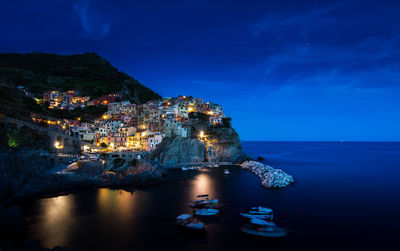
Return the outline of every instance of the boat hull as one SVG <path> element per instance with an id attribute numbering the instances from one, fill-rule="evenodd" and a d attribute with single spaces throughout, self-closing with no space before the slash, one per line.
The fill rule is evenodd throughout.
<path id="1" fill-rule="evenodd" d="M 256 218 L 257 219 L 272 219 L 272 215 L 266 214 L 267 215 L 257 214 L 241 213 L 240 214 L 241 216 L 248 219 Z"/>
<path id="2" fill-rule="evenodd" d="M 255 236 L 273 238 L 281 238 L 287 236 L 287 232 L 285 229 L 278 227 L 274 227 L 272 231 L 259 231 L 251 227 L 247 226 L 244 226 L 239 229 L 243 232 L 243 233 Z"/>

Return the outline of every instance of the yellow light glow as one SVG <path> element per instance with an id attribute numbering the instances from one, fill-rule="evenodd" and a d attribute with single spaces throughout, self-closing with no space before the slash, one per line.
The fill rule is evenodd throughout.
<path id="1" fill-rule="evenodd" d="M 76 119 L 79 121 L 82 119 L 79 117 Z"/>
<path id="2" fill-rule="evenodd" d="M 203 138 L 204 136 L 204 132 L 202 131 L 200 131 L 200 138 Z"/>
<path id="3" fill-rule="evenodd" d="M 55 148 L 58 149 L 62 149 L 63 147 L 63 145 L 58 141 L 57 140 L 54 144 Z"/>

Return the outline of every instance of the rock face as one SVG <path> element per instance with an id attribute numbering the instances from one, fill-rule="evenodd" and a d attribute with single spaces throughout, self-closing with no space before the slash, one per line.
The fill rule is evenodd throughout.
<path id="1" fill-rule="evenodd" d="M 206 144 L 196 139 L 186 138 L 178 136 L 165 137 L 155 151 L 150 154 L 149 159 L 156 164 L 158 164 L 164 167 L 175 167 L 179 165 L 184 165 L 184 164 L 204 162 L 205 158 L 206 150 Z"/>
<path id="2" fill-rule="evenodd" d="M 27 187 L 29 181 L 41 178 L 54 164 L 50 159 L 44 156 L 40 156 L 40 153 L 36 151 L 8 151 L 0 154 L 0 201 L 4 199 L 13 195 L 17 195 L 23 194 Z"/>
<path id="3" fill-rule="evenodd" d="M 186 138 L 178 136 L 164 138 L 163 140 L 154 152 L 149 155 L 149 160 L 158 165 L 165 167 L 174 167 L 198 163 L 213 162 L 223 162 L 236 163 L 245 160 L 246 156 L 243 152 L 239 139 L 230 140 L 229 142 L 217 142 L 216 140 L 212 142 L 206 142 L 193 138 Z"/>
<path id="4" fill-rule="evenodd" d="M 225 162 L 238 163 L 242 162 L 247 158 L 244 153 L 242 148 L 240 139 L 238 135 L 233 128 L 214 128 L 207 131 L 212 133 L 207 140 L 207 146 L 206 157 L 208 161 L 213 162 Z"/>
<path id="5" fill-rule="evenodd" d="M 247 161 L 241 164 L 242 168 L 250 171 L 258 176 L 261 180 L 262 185 L 268 188 L 282 188 L 287 186 L 294 182 L 294 180 L 292 176 L 287 174 L 281 170 L 279 169 L 275 169 L 267 165 L 265 165 L 259 162 L 253 161 Z"/>
<path id="6" fill-rule="evenodd" d="M 124 168 L 120 167 L 112 171 L 105 171 L 100 161 L 84 162 L 77 162 L 73 165 L 80 167 L 61 174 L 53 173 L 49 171 L 56 166 L 57 160 L 42 151 L 9 151 L 0 153 L 0 201 L 13 200 L 19 200 L 28 197 L 57 194 L 57 193 L 70 191 L 81 188 L 94 187 L 114 187 L 136 185 L 141 185 L 151 183 L 162 182 L 162 174 L 160 169 L 153 166 L 145 161 L 141 161 L 133 165 L 127 164 Z"/>
<path id="7" fill-rule="evenodd" d="M 210 125 L 208 116 L 204 114 L 190 113 L 189 116 L 190 120 L 186 128 L 188 132 L 186 137 L 182 137 L 178 135 L 174 135 L 164 138 L 162 142 L 158 145 L 156 150 L 149 154 L 148 160 L 163 167 L 176 167 L 182 165 L 188 165 L 196 163 L 211 162 L 219 162 L 240 163 L 247 159 L 247 156 L 244 154 L 239 136 L 229 123 L 222 125 Z M 202 137 L 199 136 L 202 131 Z"/>

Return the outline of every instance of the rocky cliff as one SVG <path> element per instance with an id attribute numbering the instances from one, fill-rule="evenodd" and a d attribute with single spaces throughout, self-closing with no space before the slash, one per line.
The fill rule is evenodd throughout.
<path id="1" fill-rule="evenodd" d="M 189 123 L 187 126 L 188 134 L 186 138 L 178 135 L 174 135 L 164 138 L 155 151 L 148 155 L 148 159 L 154 163 L 166 167 L 175 167 L 183 165 L 188 165 L 196 163 L 213 162 L 224 162 L 237 163 L 242 162 L 248 158 L 244 154 L 239 136 L 230 125 L 230 119 L 226 119 L 223 125 L 215 126 L 208 124 L 208 116 L 203 114 L 191 113 Z M 201 131 L 204 137 L 199 136 Z"/>

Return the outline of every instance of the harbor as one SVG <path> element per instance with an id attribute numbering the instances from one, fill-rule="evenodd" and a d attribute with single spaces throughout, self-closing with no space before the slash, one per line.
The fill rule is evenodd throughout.
<path id="1" fill-rule="evenodd" d="M 325 143 L 269 143 L 264 145 L 244 142 L 245 151 L 257 156 L 267 154 L 267 164 L 286 171 L 296 178 L 296 182 L 283 189 L 266 189 L 255 174 L 236 166 L 222 166 L 215 168 L 179 172 L 189 177 L 160 185 L 136 188 L 131 190 L 111 189 L 92 189 L 66 195 L 36 200 L 22 207 L 22 213 L 28 224 L 27 238 L 40 240 L 42 245 L 49 248 L 59 245 L 67 246 L 74 250 L 96 249 L 101 250 L 143 250 L 162 249 L 166 246 L 179 250 L 241 250 L 259 249 L 280 250 L 322 250 L 339 250 L 343 246 L 356 249 L 383 246 L 395 243 L 397 236 L 380 231 L 384 229 L 393 229 L 400 222 L 386 211 L 394 212 L 400 208 L 394 199 L 398 194 L 398 181 L 387 177 L 397 177 L 399 172 L 387 165 L 387 159 L 393 163 L 399 163 L 392 153 L 398 151 L 398 146 L 393 147 L 381 145 L 389 150 L 385 153 L 365 155 L 375 151 L 375 145 L 351 146 L 358 151 L 352 154 L 353 160 L 349 161 L 347 148 L 350 143 Z M 273 221 L 277 227 L 287 229 L 287 237 L 267 238 L 244 233 L 241 228 L 246 222 L 240 214 L 254 206 L 263 206 L 273 210 Z M 218 204 L 222 205 L 222 211 L 214 216 L 205 216 L 198 219 L 206 224 L 205 234 L 194 234 L 182 231 L 176 225 L 176 217 L 185 213 L 197 219 L 190 204 L 199 199 L 197 195 L 207 195 L 210 200 L 218 199 Z M 361 187 L 368 195 L 354 203 L 354 198 L 360 198 Z M 360 167 L 355 164 L 363 162 L 364 176 L 359 178 Z M 286 158 L 274 153 L 287 153 Z M 380 171 L 383 167 L 386 171 L 385 177 Z M 230 175 L 224 173 L 225 168 L 230 170 Z M 350 220 L 358 224 L 346 224 Z M 349 230 L 343 231 L 343 225 Z M 310 150 L 297 151 L 306 148 Z"/>

